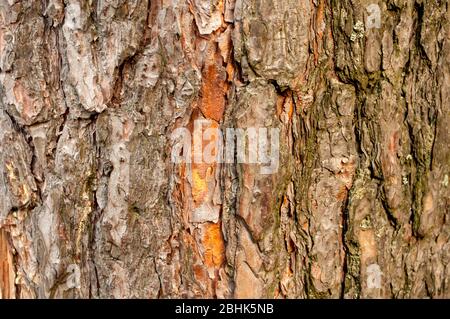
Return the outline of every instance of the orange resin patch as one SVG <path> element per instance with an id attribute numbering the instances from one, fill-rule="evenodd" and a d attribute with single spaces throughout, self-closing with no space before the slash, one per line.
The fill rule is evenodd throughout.
<path id="1" fill-rule="evenodd" d="M 222 236 L 220 224 L 209 223 L 204 226 L 204 230 L 203 245 L 205 250 L 204 257 L 205 262 L 206 266 L 212 268 L 216 268 L 221 267 L 225 259 L 225 250 L 224 241 Z"/>
<path id="2" fill-rule="evenodd" d="M 208 194 L 208 182 L 211 177 L 212 169 L 207 165 L 198 164 L 194 164 L 195 168 L 193 168 L 192 173 L 192 195 L 194 200 L 195 206 L 200 206 L 203 200 Z"/>
<path id="3" fill-rule="evenodd" d="M 222 72 L 223 67 L 219 68 L 218 64 L 221 59 L 217 58 L 207 64 L 203 73 L 203 84 L 201 90 L 201 95 L 202 97 L 200 105 L 200 109 L 206 118 L 220 122 L 223 116 L 225 108 L 225 96 L 226 86 L 224 72 Z"/>

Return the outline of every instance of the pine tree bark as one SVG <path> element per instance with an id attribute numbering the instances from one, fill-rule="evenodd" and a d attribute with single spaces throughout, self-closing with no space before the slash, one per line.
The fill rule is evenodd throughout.
<path id="1" fill-rule="evenodd" d="M 450 150 L 450 107 L 450 8 L 447 0 L 278 0 L 128 0 L 100 1 L 54 0 L 0 0 L 0 298 L 450 298 Z M 214 128 L 272 127 L 280 129 L 280 168 L 276 174 L 262 176 L 253 164 L 176 164 L 171 161 L 171 133 L 182 127 L 190 128 L 197 119 L 208 119 Z M 375 4 L 380 8 L 381 27 L 367 29 L 368 7 Z"/>

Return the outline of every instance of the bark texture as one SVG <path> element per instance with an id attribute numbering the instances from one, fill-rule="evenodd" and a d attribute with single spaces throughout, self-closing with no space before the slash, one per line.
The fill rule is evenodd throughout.
<path id="1" fill-rule="evenodd" d="M 448 0 L 39 0 L 0 0 L 0 298 L 369 298 L 450 298 L 450 130 L 450 10 Z M 171 132 L 180 127 L 192 128 L 195 119 L 210 119 L 213 127 L 271 127 L 280 129 L 280 168 L 276 174 L 262 175 L 254 164 L 174 164 L 171 160 Z M 371 3 L 380 6 L 381 28 L 366 28 Z"/>

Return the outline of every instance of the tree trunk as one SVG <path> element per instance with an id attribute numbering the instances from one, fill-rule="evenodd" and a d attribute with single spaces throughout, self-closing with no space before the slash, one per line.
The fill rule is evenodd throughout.
<path id="1" fill-rule="evenodd" d="M 450 23 L 449 1 L 413 0 L 116 0 L 112 1 L 46 0 L 0 1 L 0 298 L 427 298 L 450 297 L 450 130 Z M 174 143 L 171 134 L 181 127 L 191 130 L 199 119 L 206 119 L 210 128 L 278 128 L 280 147 L 278 171 L 261 175 L 260 165 L 247 163 L 175 163 L 172 158 Z"/>

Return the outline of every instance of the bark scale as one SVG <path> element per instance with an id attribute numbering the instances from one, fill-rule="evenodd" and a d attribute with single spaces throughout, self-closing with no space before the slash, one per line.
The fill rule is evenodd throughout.
<path id="1" fill-rule="evenodd" d="M 450 12 L 448 1 L 366 0 L 186 0 L 79 1 L 75 0 L 0 0 L 0 297 L 5 298 L 263 298 L 450 298 L 450 195 L 449 182 Z M 261 175 L 258 166 L 247 164 L 176 164 L 171 161 L 171 133 L 182 126 L 191 129 L 197 119 L 210 119 L 211 127 L 228 128 L 267 127 L 280 129 L 280 169 L 273 175 Z M 374 5 L 380 10 L 381 26 L 370 28 Z"/>

